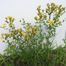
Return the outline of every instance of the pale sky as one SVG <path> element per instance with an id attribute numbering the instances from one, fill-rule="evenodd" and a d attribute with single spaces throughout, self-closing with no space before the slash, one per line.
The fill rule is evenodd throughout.
<path id="1" fill-rule="evenodd" d="M 40 6 L 44 9 L 45 8 L 47 3 L 53 2 L 57 4 L 61 4 L 66 7 L 66 0 L 0 0 L 0 24 L 6 16 L 12 16 L 16 18 L 17 19 L 25 18 L 26 20 L 32 22 L 34 17 L 36 14 L 36 8 L 38 5 L 42 5 Z M 63 39 L 66 28 L 66 23 L 62 23 L 64 24 L 59 28 L 58 27 L 57 35 L 58 33 L 57 38 L 56 40 L 60 39 L 59 40 L 60 43 L 62 38 Z M 0 43 L 0 52 L 2 52 L 5 47 L 5 44 Z M 66 14 L 65 14 L 63 18 L 66 17 Z"/>

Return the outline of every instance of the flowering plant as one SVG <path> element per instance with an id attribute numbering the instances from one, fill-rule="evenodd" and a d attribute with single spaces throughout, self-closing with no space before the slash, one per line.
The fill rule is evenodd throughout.
<path id="1" fill-rule="evenodd" d="M 33 25 L 30 23 L 26 23 L 26 21 L 24 19 L 19 21 L 19 22 L 21 26 L 20 28 L 16 28 L 14 24 L 15 19 L 13 17 L 9 16 L 5 18 L 5 22 L 6 24 L 7 25 L 3 24 L 2 28 L 7 30 L 8 32 L 9 33 L 4 33 L 2 34 L 3 42 L 7 43 L 8 45 L 8 46 L 4 52 L 4 56 L 0 61 L 2 62 L 1 66 L 4 64 L 6 66 L 65 66 L 66 64 L 66 60 L 65 62 L 64 56 L 66 59 L 65 53 L 66 53 L 63 48 L 59 47 L 61 48 L 54 49 L 54 47 L 52 47 L 53 43 L 53 38 L 55 37 L 56 33 L 56 27 L 57 27 L 62 24 L 62 21 L 60 21 L 60 16 L 62 16 L 65 12 L 65 8 L 61 5 L 56 5 L 53 3 L 49 4 L 48 2 L 46 9 L 47 10 L 42 10 L 40 5 L 39 7 L 38 5 L 37 12 L 38 12 L 36 17 L 35 18 L 36 22 L 35 20 L 35 25 Z M 63 51 L 64 55 L 62 53 Z M 61 49 L 61 53 L 60 51 Z M 59 55 L 60 53 L 60 57 Z M 62 62 L 63 60 L 63 64 Z"/>

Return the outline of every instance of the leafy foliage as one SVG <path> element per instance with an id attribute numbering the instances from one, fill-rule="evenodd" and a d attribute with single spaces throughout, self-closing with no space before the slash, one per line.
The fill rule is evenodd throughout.
<path id="1" fill-rule="evenodd" d="M 15 19 L 13 17 L 9 16 L 5 18 L 5 24 L 2 25 L 2 28 L 7 30 L 8 32 L 9 33 L 4 33 L 2 34 L 3 42 L 7 43 L 8 45 L 8 46 L 4 52 L 4 54 L 2 55 L 0 55 L 0 66 L 4 66 L 2 65 L 7 66 L 66 66 L 66 54 L 65 47 L 61 48 L 63 47 L 59 47 L 55 49 L 54 48 L 53 46 L 52 48 L 54 37 L 55 39 L 56 31 L 56 27 L 60 26 L 62 23 L 62 21 L 60 21 L 60 17 L 65 13 L 65 8 L 61 5 L 56 5 L 53 3 L 49 4 L 48 2 L 46 10 L 42 10 L 40 6 L 38 6 L 37 11 L 37 16 L 35 17 L 36 23 L 35 21 L 35 25 L 33 25 L 30 23 L 26 23 L 24 19 L 19 22 L 21 24 L 21 28 L 16 28 L 14 24 Z"/>

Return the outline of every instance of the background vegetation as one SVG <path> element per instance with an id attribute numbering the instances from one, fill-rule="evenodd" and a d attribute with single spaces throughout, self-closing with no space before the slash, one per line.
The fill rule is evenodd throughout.
<path id="1" fill-rule="evenodd" d="M 27 22 L 23 19 L 18 22 L 19 24 L 20 26 L 21 24 L 21 28 L 16 28 L 15 25 L 15 19 L 13 17 L 9 16 L 5 18 L 5 20 L 4 24 L 2 24 L 1 28 L 7 31 L 7 33 L 2 33 L 1 35 L 2 40 L 3 38 L 3 42 L 7 43 L 8 45 L 6 49 L 5 50 L 3 55 L 0 55 L 0 66 L 66 66 L 66 45 L 63 47 L 56 47 L 55 49 L 54 42 L 53 44 L 56 33 L 56 28 L 62 25 L 62 21 L 63 23 L 64 21 L 65 20 L 61 21 L 60 18 L 65 12 L 65 7 L 64 7 L 61 5 L 57 5 L 53 3 L 48 4 L 50 3 L 48 3 L 46 9 L 44 10 L 41 9 L 41 6 L 38 6 L 37 9 L 37 16 L 33 19 L 35 19 L 35 24 L 27 23 L 25 23 Z M 66 42 L 65 43 L 66 40 L 64 40 L 65 44 Z"/>

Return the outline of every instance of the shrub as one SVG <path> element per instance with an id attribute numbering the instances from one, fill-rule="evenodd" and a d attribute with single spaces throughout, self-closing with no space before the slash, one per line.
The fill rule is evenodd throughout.
<path id="1" fill-rule="evenodd" d="M 40 6 L 38 6 L 37 11 L 37 16 L 35 17 L 36 23 L 35 21 L 35 25 L 33 25 L 30 23 L 26 23 L 24 19 L 19 22 L 20 23 L 22 27 L 20 28 L 15 28 L 14 21 L 15 19 L 13 17 L 9 16 L 5 18 L 5 24 L 7 25 L 2 25 L 2 28 L 7 30 L 9 32 L 7 33 L 3 33 L 2 36 L 4 42 L 8 44 L 8 46 L 4 52 L 3 56 L 1 56 L 1 60 L 0 64 L 1 63 L 3 64 L 0 66 L 3 66 L 4 63 L 4 66 L 65 66 L 66 64 L 65 57 L 66 59 L 65 53 L 66 53 L 64 49 L 60 47 L 55 49 L 54 48 L 53 46 L 52 48 L 54 37 L 55 39 L 56 31 L 56 27 L 60 26 L 62 23 L 62 21 L 60 21 L 60 16 L 62 16 L 65 12 L 65 8 L 61 5 L 56 5 L 53 3 L 49 4 L 48 2 L 46 10 L 42 10 Z"/>

